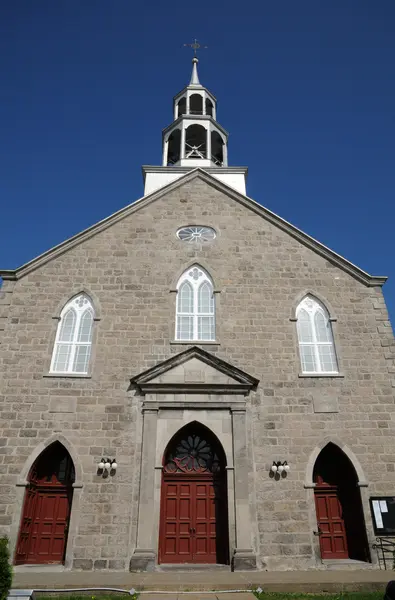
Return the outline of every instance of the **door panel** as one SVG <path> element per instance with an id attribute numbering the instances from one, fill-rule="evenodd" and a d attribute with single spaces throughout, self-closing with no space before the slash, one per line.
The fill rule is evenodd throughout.
<path id="1" fill-rule="evenodd" d="M 213 481 L 196 484 L 195 517 L 194 531 L 195 545 L 194 550 L 197 562 L 208 563 L 216 563 L 217 560 L 216 535 L 215 495 Z"/>
<path id="2" fill-rule="evenodd" d="M 38 487 L 36 491 L 36 499 L 33 513 L 31 517 L 31 524 L 30 528 L 27 555 L 23 561 L 32 564 L 61 563 L 63 560 L 67 535 L 68 523 L 70 511 L 70 494 L 65 489 L 49 490 Z M 18 550 L 18 555 L 17 562 L 20 562 Z"/>
<path id="3" fill-rule="evenodd" d="M 320 533 L 320 541 L 321 557 L 324 559 L 332 559 L 336 558 L 341 559 L 349 557 L 347 544 L 347 540 L 345 526 L 342 514 L 342 508 L 336 490 L 324 489 L 315 488 L 315 501 L 316 505 L 317 521 Z"/>
<path id="4" fill-rule="evenodd" d="M 161 561 L 170 563 L 187 562 L 192 562 L 192 541 L 191 537 L 192 519 L 193 486 L 189 483 L 185 482 L 175 482 L 163 481 L 162 492 L 161 540 L 160 541 Z"/>
<path id="5" fill-rule="evenodd" d="M 37 497 L 36 487 L 34 485 L 30 485 L 26 488 L 24 505 L 19 537 L 16 555 L 15 564 L 22 564 L 26 562 L 29 550 L 30 537 L 32 526 L 32 522 L 34 514 Z"/>
<path id="6" fill-rule="evenodd" d="M 159 548 L 160 562 L 165 563 L 217 563 L 217 555 L 215 496 L 213 480 L 201 481 L 193 481 L 193 475 L 190 482 L 163 479 L 162 494 L 161 530 Z"/>

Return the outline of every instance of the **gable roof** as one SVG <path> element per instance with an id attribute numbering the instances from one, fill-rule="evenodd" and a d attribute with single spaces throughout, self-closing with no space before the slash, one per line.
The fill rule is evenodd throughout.
<path id="1" fill-rule="evenodd" d="M 388 278 L 384 276 L 373 276 L 364 271 L 326 246 L 313 238 L 268 209 L 219 180 L 202 169 L 198 167 L 169 184 L 134 202 L 40 255 L 22 266 L 14 270 L 0 270 L 0 276 L 5 280 L 17 280 L 67 251 L 126 217 L 143 208 L 186 183 L 198 178 L 202 179 L 208 184 L 257 214 L 294 238 L 362 283 L 370 287 L 383 285 Z"/>
<path id="2" fill-rule="evenodd" d="M 186 391 L 190 393 L 216 393 L 239 394 L 247 395 L 249 391 L 257 387 L 259 380 L 225 361 L 197 346 L 193 346 L 185 351 L 178 353 L 130 379 L 131 386 L 136 386 L 141 393 L 158 392 L 165 393 L 169 392 L 182 393 Z"/>

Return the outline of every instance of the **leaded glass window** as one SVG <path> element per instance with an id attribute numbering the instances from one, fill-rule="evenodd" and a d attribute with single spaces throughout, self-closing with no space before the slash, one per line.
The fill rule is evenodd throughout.
<path id="1" fill-rule="evenodd" d="M 176 318 L 176 340 L 195 341 L 211 341 L 215 340 L 215 302 L 213 286 L 212 282 L 208 274 L 199 266 L 194 266 L 186 271 L 179 280 L 177 287 Z"/>
<path id="2" fill-rule="evenodd" d="M 94 312 L 92 304 L 89 298 L 85 294 L 81 294 L 69 301 L 63 309 L 60 316 L 53 353 L 50 371 L 56 373 L 68 373 L 87 374 L 91 353 Z"/>
<path id="3" fill-rule="evenodd" d="M 338 366 L 331 323 L 327 309 L 317 300 L 311 296 L 306 296 L 299 305 L 296 312 L 297 322 L 297 330 L 300 353 L 302 373 L 338 373 Z"/>

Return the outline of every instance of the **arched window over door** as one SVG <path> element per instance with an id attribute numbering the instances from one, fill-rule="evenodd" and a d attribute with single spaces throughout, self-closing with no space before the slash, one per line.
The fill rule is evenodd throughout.
<path id="1" fill-rule="evenodd" d="M 210 563 L 229 564 L 228 520 L 226 465 L 225 453 L 218 439 L 210 430 L 197 422 L 193 422 L 180 430 L 171 440 L 164 454 L 163 463 L 159 552 L 159 562 L 164 563 Z"/>
<path id="2" fill-rule="evenodd" d="M 63 563 L 66 547 L 73 492 L 73 484 L 75 480 L 75 474 L 73 462 L 66 448 L 59 442 L 55 442 L 44 450 L 34 463 L 29 473 L 25 496 L 15 560 L 15 564 L 34 564 Z"/>
<path id="3" fill-rule="evenodd" d="M 329 443 L 323 449 L 317 458 L 313 471 L 314 491 L 317 519 L 317 531 L 319 535 L 321 555 L 321 559 L 352 559 L 369 562 L 370 556 L 360 492 L 356 472 L 351 462 L 344 452 L 333 443 Z"/>
<path id="4" fill-rule="evenodd" d="M 195 265 L 183 273 L 178 282 L 177 287 L 176 314 L 176 340 L 195 341 L 215 341 L 215 302 L 213 284 L 211 279 L 206 271 L 197 265 Z"/>

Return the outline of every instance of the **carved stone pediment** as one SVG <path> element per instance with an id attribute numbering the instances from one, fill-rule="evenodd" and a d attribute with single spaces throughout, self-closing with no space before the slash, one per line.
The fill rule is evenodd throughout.
<path id="1" fill-rule="evenodd" d="M 131 385 L 137 387 L 141 393 L 169 393 L 180 394 L 184 393 L 209 394 L 229 394 L 246 395 L 258 386 L 259 381 L 255 378 L 204 350 L 195 346 L 160 363 L 131 379 Z"/>

